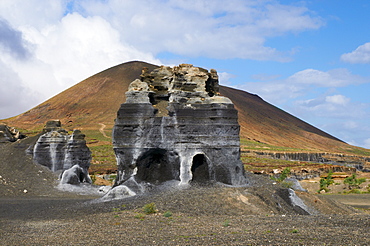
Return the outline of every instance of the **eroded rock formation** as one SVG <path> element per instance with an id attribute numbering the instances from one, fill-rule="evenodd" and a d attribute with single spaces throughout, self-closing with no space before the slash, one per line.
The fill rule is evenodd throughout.
<path id="1" fill-rule="evenodd" d="M 126 93 L 126 102 L 122 104 L 118 112 L 113 131 L 113 144 L 118 166 L 117 185 L 132 181 L 132 177 L 139 182 L 143 181 L 154 184 L 165 182 L 171 180 L 178 180 L 182 183 L 197 182 L 201 183 L 212 181 L 235 185 L 245 183 L 243 166 L 240 160 L 239 129 L 237 113 L 230 99 L 218 95 L 218 76 L 215 70 L 210 71 L 187 64 L 183 64 L 173 68 L 163 66 L 150 72 L 144 68 L 141 77 L 130 84 L 129 89 Z"/>
<path id="2" fill-rule="evenodd" d="M 36 143 L 33 150 L 33 160 L 37 163 L 47 167 L 53 171 L 64 171 L 69 169 L 74 170 L 77 177 L 82 181 L 88 181 L 88 169 L 90 165 L 91 157 L 91 152 L 87 146 L 86 147 L 85 135 L 78 130 L 73 131 L 72 135 L 69 135 L 67 131 L 63 129 L 59 120 L 47 121 L 42 134 L 39 138 Z M 71 179 L 73 184 L 75 179 Z M 69 177 L 73 177 L 70 174 Z M 67 181 L 67 178 L 63 179 Z"/>
<path id="3" fill-rule="evenodd" d="M 18 140 L 19 139 L 25 138 L 25 135 L 21 134 L 18 130 L 12 127 L 10 127 L 4 124 L 0 124 L 0 143 L 10 142 L 14 142 Z"/>

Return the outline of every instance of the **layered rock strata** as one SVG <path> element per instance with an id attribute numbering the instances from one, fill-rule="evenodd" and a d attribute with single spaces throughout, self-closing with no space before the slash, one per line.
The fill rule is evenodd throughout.
<path id="1" fill-rule="evenodd" d="M 243 151 L 245 155 L 252 156 L 262 158 L 266 158 L 277 159 L 298 161 L 313 162 L 328 164 L 355 168 L 359 171 L 363 171 L 368 172 L 370 171 L 370 158 L 365 156 L 360 156 L 344 154 L 328 153 L 323 152 L 319 153 L 313 153 L 315 152 L 310 153 L 298 152 L 270 152 L 256 151 L 252 151 L 246 150 L 248 151 Z"/>
<path id="2" fill-rule="evenodd" d="M 36 143 L 33 150 L 33 158 L 36 163 L 43 165 L 55 172 L 60 170 L 63 171 L 71 168 L 76 165 L 81 168 L 78 173 L 83 171 L 84 175 L 77 174 L 85 177 L 80 181 L 84 180 L 87 174 L 91 159 L 91 152 L 87 146 L 86 147 L 85 135 L 78 130 L 73 131 L 72 135 L 69 135 L 67 131 L 63 129 L 59 120 L 55 120 L 47 122 L 47 123 L 43 130 L 43 134 L 39 138 Z"/>
<path id="3" fill-rule="evenodd" d="M 178 180 L 182 183 L 196 182 L 201 183 L 214 181 L 233 185 L 245 183 L 244 170 L 240 158 L 239 131 L 237 112 L 229 99 L 218 95 L 218 76 L 215 70 L 210 71 L 187 64 L 183 64 L 173 68 L 163 66 L 150 72 L 143 68 L 141 78 L 132 82 L 126 94 L 126 101 L 118 110 L 113 131 L 113 144 L 118 166 L 117 186 L 133 178 L 138 182 L 144 181 L 154 184 L 161 183 L 171 180 Z"/>

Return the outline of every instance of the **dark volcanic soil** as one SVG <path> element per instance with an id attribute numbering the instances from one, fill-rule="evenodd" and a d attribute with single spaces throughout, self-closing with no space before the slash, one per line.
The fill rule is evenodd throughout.
<path id="1" fill-rule="evenodd" d="M 185 189 L 171 188 L 153 190 L 150 194 L 111 202 L 99 202 L 91 197 L 61 192 L 55 189 L 56 177 L 48 170 L 32 163 L 30 156 L 25 156 L 26 142 L 0 145 L 0 235 L 1 245 L 210 245 L 370 245 L 370 215 L 327 199 L 323 196 L 312 195 L 304 192 L 296 192 L 311 210 L 312 215 L 299 215 L 304 212 L 289 204 L 284 189 L 262 177 L 249 176 L 250 184 L 245 187 L 226 187 L 221 185 L 193 186 Z M 157 213 L 145 215 L 142 206 L 153 202 L 156 206 Z"/>

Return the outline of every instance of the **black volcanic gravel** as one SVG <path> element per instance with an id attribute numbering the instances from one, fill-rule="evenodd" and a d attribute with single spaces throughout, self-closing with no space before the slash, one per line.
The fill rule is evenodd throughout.
<path id="1" fill-rule="evenodd" d="M 249 176 L 250 185 L 245 187 L 227 187 L 219 185 L 192 187 L 183 190 L 171 188 L 162 190 L 156 189 L 148 195 L 107 202 L 99 202 L 91 197 L 62 192 L 55 189 L 56 176 L 44 168 L 32 163 L 30 156 L 25 155 L 26 144 L 16 143 L 12 144 L 0 144 L 0 245 L 370 245 L 370 215 L 326 199 L 322 196 L 317 196 L 304 193 L 296 193 L 318 212 L 314 215 L 297 215 L 295 210 L 277 195 L 280 188 L 262 177 Z M 154 202 L 158 211 L 153 214 L 144 214 L 142 206 Z"/>

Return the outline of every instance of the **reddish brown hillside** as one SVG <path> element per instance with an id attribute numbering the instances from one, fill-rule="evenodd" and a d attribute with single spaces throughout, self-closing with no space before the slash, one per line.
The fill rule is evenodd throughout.
<path id="1" fill-rule="evenodd" d="M 150 64 L 136 61 L 121 64 L 108 69 L 88 78 L 36 107 L 20 115 L 3 121 L 11 126 L 23 129 L 40 129 L 49 119 L 60 119 L 64 127 L 68 129 L 76 128 L 97 130 L 101 123 L 107 125 L 109 129 L 113 126 L 116 113 L 120 106 L 125 100 L 125 93 L 130 82 L 139 77 L 144 66 L 151 70 L 157 66 Z M 306 123 L 266 102 L 259 97 L 243 91 L 221 86 L 220 93 L 230 98 L 234 103 L 239 112 L 239 120 L 241 127 L 241 137 L 272 145 L 320 151 L 338 151 L 349 146 L 336 138 Z"/>
<path id="2" fill-rule="evenodd" d="M 239 113 L 239 123 L 241 127 L 241 136 L 248 139 L 272 145 L 304 149 L 333 151 L 339 147 L 349 146 L 340 140 L 301 120 L 274 106 L 266 102 L 258 96 L 239 90 L 222 86 L 220 88 L 221 94 L 231 99 Z"/>
<path id="3" fill-rule="evenodd" d="M 125 91 L 127 91 L 129 83 L 140 76 L 143 67 L 147 67 L 151 70 L 157 66 L 151 64 L 135 61 L 121 64 L 103 71 L 90 77 L 68 89 L 30 110 L 22 114 L 3 121 L 8 124 L 15 127 L 26 129 L 41 127 L 50 119 L 60 119 L 64 127 L 70 129 L 76 128 L 83 129 L 97 129 L 100 122 L 109 126 L 113 126 L 116 113 L 122 103 L 125 102 Z"/>

